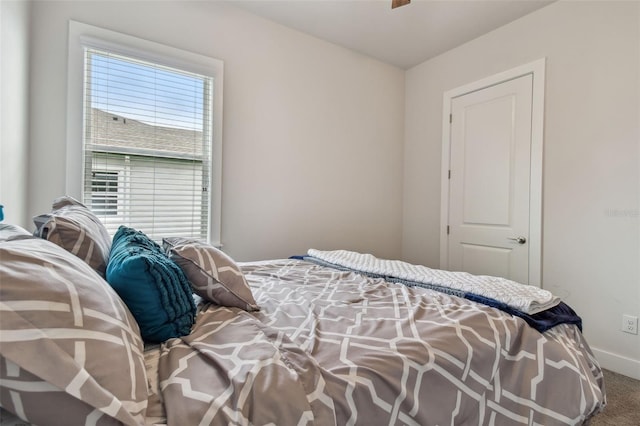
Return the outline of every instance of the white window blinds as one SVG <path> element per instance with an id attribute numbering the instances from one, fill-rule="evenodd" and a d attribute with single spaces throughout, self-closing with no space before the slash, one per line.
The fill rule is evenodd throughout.
<path id="1" fill-rule="evenodd" d="M 83 202 L 100 217 L 112 235 L 121 224 L 144 232 L 157 242 L 168 236 L 191 236 L 207 240 L 210 210 L 210 190 L 212 134 L 211 130 L 212 78 L 101 50 L 85 48 L 84 117 L 84 145 Z"/>

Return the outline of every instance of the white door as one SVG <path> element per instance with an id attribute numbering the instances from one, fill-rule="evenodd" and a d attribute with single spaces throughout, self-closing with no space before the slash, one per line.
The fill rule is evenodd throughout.
<path id="1" fill-rule="evenodd" d="M 475 274 L 501 276 L 523 283 L 529 283 L 530 182 L 531 162 L 533 76 L 529 74 L 451 99 L 449 197 L 448 215 L 448 269 L 466 271 Z"/>

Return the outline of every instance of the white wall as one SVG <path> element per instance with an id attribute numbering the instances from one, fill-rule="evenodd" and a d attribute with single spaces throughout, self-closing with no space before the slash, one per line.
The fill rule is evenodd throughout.
<path id="1" fill-rule="evenodd" d="M 403 257 L 407 260 L 437 267 L 439 262 L 440 179 L 442 96 L 445 91 L 543 57 L 547 57 L 543 187 L 543 286 L 560 295 L 583 317 L 585 334 L 604 366 L 640 379 L 640 336 L 620 332 L 622 312 L 640 316 L 640 176 L 639 172 L 640 146 L 640 2 L 566 2 L 562 0 L 409 70 L 406 75 L 406 116 Z"/>
<path id="2" fill-rule="evenodd" d="M 26 2 L 2 0 L 0 4 L 0 121 L 0 204 L 5 206 L 5 222 L 28 227 L 30 218 L 27 213 L 27 175 L 29 123 L 28 119 L 29 109 L 28 97 L 29 89 L 29 51 L 30 3 Z"/>
<path id="3" fill-rule="evenodd" d="M 222 240 L 228 253 L 237 260 L 265 259 L 303 253 L 309 248 L 347 248 L 375 253 L 380 256 L 399 257 L 401 248 L 403 135 L 404 71 L 294 31 L 218 2 L 157 1 L 121 2 L 108 1 L 74 2 L 38 1 L 33 6 L 31 102 L 32 110 L 29 201 L 29 214 L 37 214 L 50 209 L 51 200 L 65 192 L 65 135 L 67 40 L 67 24 L 71 19 L 224 60 L 223 189 Z"/>

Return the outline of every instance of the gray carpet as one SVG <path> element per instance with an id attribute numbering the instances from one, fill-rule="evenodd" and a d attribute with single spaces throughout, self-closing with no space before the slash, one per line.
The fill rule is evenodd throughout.
<path id="1" fill-rule="evenodd" d="M 605 386 L 607 397 L 607 405 L 602 412 L 594 417 L 589 426 L 640 426 L 640 381 L 604 369 Z"/>

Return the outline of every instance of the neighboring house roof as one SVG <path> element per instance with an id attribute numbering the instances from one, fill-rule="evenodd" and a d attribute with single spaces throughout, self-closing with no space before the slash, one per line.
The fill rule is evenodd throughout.
<path id="1" fill-rule="evenodd" d="M 203 132 L 176 128 L 157 126 L 98 109 L 91 108 L 90 124 L 87 128 L 88 141 L 92 141 L 91 149 L 95 151 L 120 152 L 132 154 L 192 158 L 201 158 L 203 154 Z"/>

